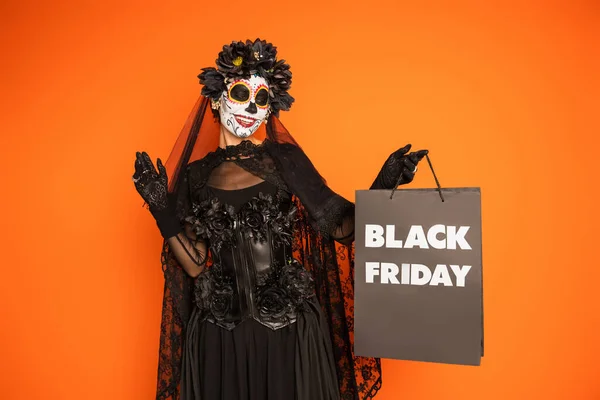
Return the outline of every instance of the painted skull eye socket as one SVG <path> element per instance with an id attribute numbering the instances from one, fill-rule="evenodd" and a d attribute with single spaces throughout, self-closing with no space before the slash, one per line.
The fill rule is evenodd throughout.
<path id="1" fill-rule="evenodd" d="M 263 87 L 264 88 L 260 88 L 256 94 L 255 98 L 255 102 L 257 106 L 262 107 L 266 107 L 268 103 L 269 96 L 268 91 L 267 89 Z"/>
<path id="2" fill-rule="evenodd" d="M 240 82 L 235 84 L 230 88 L 229 93 L 229 97 L 234 101 L 242 103 L 247 102 L 250 98 L 250 89 L 244 82 Z"/>

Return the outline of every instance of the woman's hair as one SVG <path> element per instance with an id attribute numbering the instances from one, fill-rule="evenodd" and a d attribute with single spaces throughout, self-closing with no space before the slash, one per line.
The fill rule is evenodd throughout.
<path id="1" fill-rule="evenodd" d="M 210 67 L 204 68 L 198 77 L 202 86 L 202 95 L 216 101 L 220 99 L 222 93 L 226 91 L 228 82 L 235 79 L 249 78 L 253 74 L 263 77 L 269 85 L 269 103 L 272 113 L 277 117 L 280 110 L 288 111 L 295 99 L 287 92 L 290 88 L 292 75 L 289 65 L 283 60 L 277 60 L 277 49 L 272 44 L 257 38 L 254 42 L 248 40 L 244 42 L 238 41 L 224 46 L 216 61 L 217 68 Z M 219 111 L 213 109 L 213 113 L 217 116 Z"/>

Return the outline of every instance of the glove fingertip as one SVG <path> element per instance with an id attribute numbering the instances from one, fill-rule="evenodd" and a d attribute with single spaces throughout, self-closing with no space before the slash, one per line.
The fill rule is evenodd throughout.
<path id="1" fill-rule="evenodd" d="M 411 144 L 410 146 L 410 144 L 397 150 L 393 153 L 392 152 L 392 156 L 400 158 L 405 156 L 406 154 L 410 149 Z"/>
<path id="2" fill-rule="evenodd" d="M 159 170 L 161 173 L 162 174 L 166 175 L 166 168 L 163 163 L 161 159 L 159 158 L 157 161 L 157 165 Z"/>

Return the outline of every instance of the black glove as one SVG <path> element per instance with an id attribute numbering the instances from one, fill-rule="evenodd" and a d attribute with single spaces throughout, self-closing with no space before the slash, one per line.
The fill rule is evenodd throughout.
<path id="1" fill-rule="evenodd" d="M 146 203 L 151 213 L 155 219 L 162 236 L 166 239 L 176 235 L 181 232 L 181 225 L 176 217 L 174 203 L 168 199 L 168 179 L 165 167 L 163 165 L 161 160 L 157 159 L 158 172 L 155 168 L 149 156 L 146 152 L 136 152 L 135 171 L 132 178 L 137 191 Z"/>
<path id="2" fill-rule="evenodd" d="M 395 188 L 398 181 L 400 185 L 412 182 L 417 169 L 417 165 L 426 154 L 428 154 L 428 150 L 421 150 L 407 154 L 411 147 L 411 143 L 393 153 L 387 159 L 370 188 L 371 189 L 391 189 Z"/>

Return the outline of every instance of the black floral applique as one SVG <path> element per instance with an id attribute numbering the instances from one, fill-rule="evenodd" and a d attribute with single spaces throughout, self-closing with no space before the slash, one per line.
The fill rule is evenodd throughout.
<path id="1" fill-rule="evenodd" d="M 195 284 L 195 300 L 197 307 L 204 312 L 204 316 L 215 321 L 229 329 L 233 328 L 235 324 L 227 319 L 233 307 L 234 295 L 233 279 L 223 273 L 220 265 L 215 263 L 209 268 L 202 272 L 197 278 Z"/>
<path id="2" fill-rule="evenodd" d="M 291 320 L 295 319 L 297 312 L 304 310 L 305 301 L 314 296 L 315 296 L 313 282 L 308 271 L 296 260 L 292 259 L 282 266 L 277 264 L 273 265 L 269 273 L 262 283 L 258 285 L 256 289 L 257 307 L 260 319 L 266 322 L 272 322 L 277 323 L 285 319 Z"/>
<path id="3" fill-rule="evenodd" d="M 292 247 L 294 240 L 294 231 L 298 222 L 298 209 L 292 201 L 288 210 L 281 208 L 284 193 L 280 191 L 274 195 L 261 193 L 247 202 L 236 212 L 232 207 L 222 203 L 216 197 L 193 206 L 193 215 L 186 218 L 197 237 L 209 239 L 212 250 L 218 252 L 225 243 L 235 246 L 236 232 L 248 240 L 264 243 L 268 240 L 275 247 L 286 245 Z M 290 323 L 295 321 L 298 312 L 305 310 L 305 301 L 315 295 L 313 282 L 310 274 L 298 260 L 290 259 L 284 263 L 274 261 L 266 275 L 260 275 L 254 291 L 255 295 L 257 318 L 268 325 L 279 325 L 284 322 Z M 233 277 L 225 276 L 221 265 L 217 262 L 203 272 L 196 280 L 195 298 L 197 306 L 203 310 L 205 316 L 225 327 L 232 327 L 236 323 L 227 319 L 231 316 L 235 290 Z"/>
<path id="4" fill-rule="evenodd" d="M 290 302 L 285 291 L 278 287 L 274 286 L 267 286 L 257 293 L 257 306 L 260 319 L 266 322 L 280 322 L 285 317 L 291 319 L 294 317 L 294 310 L 291 306 Z"/>
<path id="5" fill-rule="evenodd" d="M 191 227 L 197 238 L 208 239 L 216 251 L 219 251 L 221 247 L 224 243 L 232 243 L 234 236 L 235 211 L 233 207 L 222 203 L 218 199 L 214 198 L 198 204 L 194 204 L 192 208 L 193 214 L 185 218 L 185 221 L 191 224 Z"/>
<path id="6" fill-rule="evenodd" d="M 263 243 L 267 240 L 267 224 L 270 220 L 274 211 L 273 208 L 278 208 L 273 203 L 271 195 L 265 195 L 261 192 L 258 196 L 253 198 L 244 205 L 243 205 L 239 211 L 240 229 L 246 236 Z"/>
<path id="7" fill-rule="evenodd" d="M 292 259 L 280 269 L 278 276 L 278 283 L 281 288 L 286 291 L 294 306 L 298 307 L 306 300 L 314 296 L 313 280 L 310 274 L 299 261 Z"/>
<path id="8" fill-rule="evenodd" d="M 237 214 L 232 206 L 220 202 L 216 197 L 192 206 L 192 214 L 185 218 L 197 238 L 208 239 L 214 249 L 218 252 L 225 243 L 230 244 L 234 241 L 236 221 L 239 221 L 239 229 L 244 235 L 252 240 L 264 243 L 267 239 L 267 230 L 271 230 L 272 243 L 276 249 L 282 245 L 291 245 L 293 240 L 293 232 L 297 219 L 297 209 L 293 204 L 288 211 L 283 211 L 279 208 L 280 194 L 275 195 L 259 193 L 257 197 L 253 198 L 241 207 Z"/>
<path id="9" fill-rule="evenodd" d="M 242 231 L 248 237 L 263 244 L 267 238 L 267 228 L 270 228 L 274 247 L 278 247 L 283 244 L 290 245 L 292 241 L 294 224 L 296 221 L 296 214 L 297 210 L 294 206 L 286 212 L 281 211 L 278 205 L 281 200 L 278 193 L 277 197 L 269 194 L 258 193 L 260 194 L 248 202 L 240 209 L 239 213 L 240 227 Z"/>
<path id="10" fill-rule="evenodd" d="M 270 224 L 273 237 L 273 241 L 276 248 L 282 245 L 291 245 L 293 241 L 293 232 L 297 219 L 297 208 L 293 206 L 286 212 L 279 211 L 270 221 Z"/>

